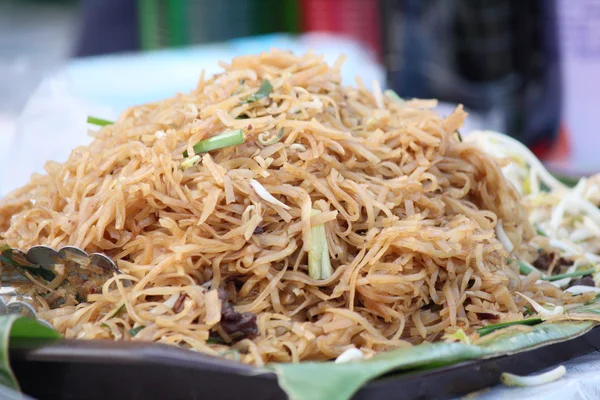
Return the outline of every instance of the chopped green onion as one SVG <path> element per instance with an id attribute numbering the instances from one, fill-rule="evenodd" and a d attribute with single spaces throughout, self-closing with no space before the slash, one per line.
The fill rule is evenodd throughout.
<path id="1" fill-rule="evenodd" d="M 244 101 L 241 102 L 243 103 L 249 103 L 257 101 L 262 99 L 266 97 L 273 91 L 273 87 L 269 80 L 264 79 L 257 92 L 252 95 L 247 99 Z"/>
<path id="2" fill-rule="evenodd" d="M 108 318 L 113 318 L 120 314 L 125 308 L 125 304 L 124 303 Z"/>
<path id="3" fill-rule="evenodd" d="M 500 378 L 501 382 L 508 386 L 527 387 L 535 386 L 544 384 L 549 383 L 555 381 L 559 379 L 567 373 L 566 369 L 563 365 L 544 373 L 538 375 L 532 376 L 521 376 L 508 373 L 502 373 Z"/>
<path id="4" fill-rule="evenodd" d="M 221 337 L 215 336 L 211 337 L 209 337 L 206 341 L 207 344 L 225 344 L 224 340 Z"/>
<path id="5" fill-rule="evenodd" d="M 245 83 L 245 79 L 242 79 L 240 82 L 239 86 L 236 88 L 232 94 L 232 95 L 236 95 L 240 93 L 243 88 Z"/>
<path id="6" fill-rule="evenodd" d="M 579 178 L 571 176 L 569 176 L 557 173 L 552 173 L 553 177 L 554 177 L 562 183 L 567 186 L 571 188 L 575 187 L 579 181 Z"/>
<path id="7" fill-rule="evenodd" d="M 50 282 L 56 277 L 56 274 L 49 270 L 45 268 L 38 266 L 26 266 L 20 265 L 16 267 L 18 271 L 19 268 L 29 272 L 34 275 L 35 275 L 39 276 L 45 280 L 45 281 Z"/>
<path id="8" fill-rule="evenodd" d="M 110 329 L 110 326 L 105 323 L 101 323 L 101 325 L 99 325 L 103 328 L 107 328 Z"/>
<path id="9" fill-rule="evenodd" d="M 139 332 L 145 328 L 145 326 L 144 325 L 140 325 L 139 327 L 133 328 L 128 331 L 129 333 L 132 337 L 136 336 Z"/>
<path id="10" fill-rule="evenodd" d="M 308 251 L 308 268 L 310 277 L 317 280 L 329 278 L 333 273 L 330 260 L 324 223 L 311 227 L 311 247 Z M 313 209 L 311 215 L 317 215 L 321 212 Z"/>
<path id="11" fill-rule="evenodd" d="M 548 235 L 538 227 L 536 225 L 536 231 L 537 235 L 545 237 L 549 236 Z"/>
<path id="12" fill-rule="evenodd" d="M 4 244 L 0 246 L 0 261 L 1 261 L 6 264 L 9 264 L 15 267 L 20 267 L 21 265 L 12 259 L 12 248 L 7 245 Z"/>
<path id="13" fill-rule="evenodd" d="M 540 271 L 532 265 L 524 261 L 520 260 L 518 260 L 520 273 L 526 276 L 535 271 L 541 274 L 543 280 L 546 275 L 542 272 Z"/>
<path id="14" fill-rule="evenodd" d="M 404 103 L 404 101 L 394 90 L 388 89 L 389 90 L 385 90 L 384 93 L 386 95 L 393 100 L 399 103 Z"/>
<path id="15" fill-rule="evenodd" d="M 495 324 L 491 324 L 478 329 L 477 331 L 480 336 L 484 336 L 497 330 L 516 325 L 536 325 L 544 321 L 540 318 L 535 317 L 521 320 L 506 322 Z"/>
<path id="16" fill-rule="evenodd" d="M 56 274 L 50 270 L 42 267 L 38 265 L 22 265 L 12 259 L 13 255 L 11 247 L 5 244 L 0 245 L 0 259 L 3 263 L 11 265 L 20 273 L 24 275 L 25 270 L 26 271 L 32 274 L 40 277 L 50 283 L 56 276 Z"/>
<path id="17" fill-rule="evenodd" d="M 560 280 L 566 278 L 578 277 L 582 276 L 591 275 L 595 273 L 595 269 L 587 269 L 589 270 L 576 271 L 569 273 L 562 274 L 550 276 L 546 276 L 541 278 L 542 280 L 551 281 L 549 282 Z"/>
<path id="18" fill-rule="evenodd" d="M 595 302 L 596 300 L 600 299 L 600 294 L 597 294 L 594 299 L 591 300 L 583 304 L 585 305 L 586 305 L 586 306 L 591 304 Z"/>
<path id="19" fill-rule="evenodd" d="M 114 124 L 114 122 L 108 120 L 100 119 L 102 118 L 97 118 L 92 116 L 88 116 L 87 119 L 87 123 L 99 126 L 104 126 Z"/>
<path id="20" fill-rule="evenodd" d="M 244 136 L 242 130 L 238 128 L 238 130 L 229 131 L 198 142 L 193 147 L 195 154 L 203 153 L 215 150 L 226 147 L 237 145 L 244 143 Z M 188 152 L 186 151 L 183 153 L 184 157 L 188 157 Z"/>
<path id="21" fill-rule="evenodd" d="M 551 192 L 551 188 L 542 181 L 541 183 L 540 181 L 540 191 L 543 192 L 547 193 Z"/>
<path id="22" fill-rule="evenodd" d="M 281 128 L 278 133 L 278 134 L 267 139 L 269 132 L 264 132 L 258 135 L 258 140 L 262 145 L 269 146 L 279 142 L 283 137 L 284 132 L 284 128 Z"/>
<path id="23" fill-rule="evenodd" d="M 453 339 L 459 342 L 462 342 L 467 344 L 471 344 L 470 340 L 466 333 L 465 333 L 463 329 L 459 328 L 456 332 L 452 333 L 445 333 L 442 338 L 443 339 Z"/>
<path id="24" fill-rule="evenodd" d="M 455 132 L 457 136 L 459 141 L 462 142 L 463 142 L 463 139 L 461 134 L 459 130 L 456 130 Z"/>
<path id="25" fill-rule="evenodd" d="M 193 167 L 199 163 L 201 158 L 200 157 L 199 155 L 195 155 L 192 157 L 190 157 L 184 160 L 181 164 L 181 168 L 184 170 L 188 169 Z"/>
<path id="26" fill-rule="evenodd" d="M 273 143 L 275 143 L 279 142 L 282 138 L 284 133 L 284 128 L 280 128 L 280 129 L 276 137 L 276 141 Z"/>

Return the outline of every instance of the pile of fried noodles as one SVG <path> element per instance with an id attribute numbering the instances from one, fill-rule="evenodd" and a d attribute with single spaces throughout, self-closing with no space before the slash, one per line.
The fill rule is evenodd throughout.
<path id="1" fill-rule="evenodd" d="M 0 228 L 3 243 L 24 250 L 40 244 L 58 248 L 69 245 L 111 256 L 122 273 L 111 275 L 79 297 L 65 290 L 61 274 L 52 282 L 38 281 L 31 290 L 37 313 L 68 338 L 157 341 L 216 355 L 235 356 L 247 363 L 333 359 L 350 347 L 360 348 L 367 356 L 385 350 L 441 339 L 444 334 L 462 329 L 469 334 L 485 324 L 521 318 L 525 302 L 516 291 L 541 300 L 561 298 L 560 288 L 519 276 L 517 263 L 507 263 L 507 257 L 530 238 L 532 231 L 516 190 L 503 176 L 497 162 L 473 144 L 462 142 L 458 131 L 467 115 L 460 106 L 444 119 L 434 112 L 435 100 L 403 100 L 374 83 L 372 92 L 358 79 L 355 87 L 342 87 L 340 75 L 341 60 L 331 67 L 313 53 L 300 56 L 275 49 L 265 54 L 237 57 L 212 79 L 202 75 L 193 92 L 126 110 L 116 122 L 91 133 L 95 140 L 88 146 L 75 148 L 66 163 L 47 162 L 45 175 L 34 175 L 29 183 L 0 201 Z M 331 275 L 312 278 L 307 271 L 315 226 L 324 226 Z M 245 143 L 195 155 L 193 144 L 232 131 L 242 130 Z M 266 80 L 273 88 L 265 97 L 255 95 Z M 510 250 L 497 239 L 498 230 L 513 244 Z"/>

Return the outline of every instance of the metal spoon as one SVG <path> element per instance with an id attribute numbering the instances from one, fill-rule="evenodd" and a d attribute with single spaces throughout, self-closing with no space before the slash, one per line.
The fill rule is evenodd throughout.
<path id="1" fill-rule="evenodd" d="M 39 318 L 34 308 L 28 301 L 32 301 L 30 297 L 21 295 L 16 292 L 14 288 L 6 287 L 2 287 L 0 295 L 0 315 L 19 315 L 33 319 L 53 329 L 49 322 Z"/>
<path id="2" fill-rule="evenodd" d="M 64 275 L 64 279 L 59 286 L 63 288 L 79 302 L 84 301 L 89 294 L 97 292 L 104 282 L 116 273 L 121 273 L 114 262 L 104 254 L 98 253 L 89 254 L 77 247 L 67 246 L 57 250 L 47 246 L 35 246 L 24 252 L 18 249 L 12 249 L 7 245 L 0 247 L 0 261 L 4 267 L 2 271 L 2 281 L 16 283 L 21 282 L 35 281 L 33 277 L 40 278 L 47 283 L 51 282 L 59 275 Z M 54 295 L 49 301 L 49 305 L 59 305 L 66 300 Z M 130 284 L 129 280 L 124 282 L 125 286 Z"/>

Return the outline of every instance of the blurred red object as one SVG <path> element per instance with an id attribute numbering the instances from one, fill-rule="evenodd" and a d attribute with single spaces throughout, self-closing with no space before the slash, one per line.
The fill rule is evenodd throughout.
<path id="1" fill-rule="evenodd" d="M 553 143 L 547 143 L 544 145 L 539 145 L 532 148 L 532 151 L 540 158 L 544 159 L 545 161 L 560 162 L 565 162 L 571 155 L 572 150 L 571 147 L 572 136 L 563 123 L 560 128 L 557 140 Z"/>
<path id="2" fill-rule="evenodd" d="M 340 34 L 354 39 L 366 45 L 381 58 L 382 54 L 381 27 L 378 1 L 364 0 L 301 0 L 302 30 L 306 32 L 328 32 Z"/>

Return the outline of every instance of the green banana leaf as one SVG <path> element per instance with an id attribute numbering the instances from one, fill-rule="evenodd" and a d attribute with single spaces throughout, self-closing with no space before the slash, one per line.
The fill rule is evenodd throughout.
<path id="1" fill-rule="evenodd" d="M 16 339 L 20 338 L 27 339 L 53 339 L 62 337 L 57 332 L 43 325 L 32 319 L 15 315 L 4 315 L 0 317 L 0 384 L 15 390 L 19 390 L 19 386 L 12 371 L 9 361 L 9 343 L 10 339 Z"/>
<path id="2" fill-rule="evenodd" d="M 597 321 L 588 319 L 572 321 L 546 322 L 533 326 L 517 325 L 502 329 L 494 333 L 483 337 L 473 344 L 457 343 L 444 343 L 424 344 L 408 348 L 394 350 L 380 354 L 368 360 L 339 364 L 328 362 L 305 362 L 297 364 L 281 363 L 266 366 L 276 373 L 280 387 L 286 392 L 291 400 L 348 400 L 364 385 L 370 381 L 389 373 L 403 373 L 417 369 L 432 369 L 464 361 L 489 358 L 512 354 L 572 339 L 585 334 L 597 325 Z M 569 315 L 579 318 L 597 318 L 600 313 L 600 299 L 571 311 Z"/>
<path id="3" fill-rule="evenodd" d="M 365 361 L 337 364 L 330 362 L 304 362 L 297 364 L 283 363 L 266 366 L 277 374 L 279 384 L 292 400 L 348 400 L 364 385 L 374 379 L 390 373 L 400 374 L 416 370 L 434 369 L 464 361 L 489 358 L 513 354 L 558 342 L 569 340 L 585 334 L 600 323 L 600 298 L 569 312 L 569 316 L 576 320 L 567 320 L 556 322 L 545 322 L 534 326 L 516 325 L 504 328 L 481 338 L 472 344 L 460 343 L 440 343 L 426 344 L 385 352 Z M 10 368 L 8 353 L 10 339 L 47 338 L 60 338 L 59 334 L 33 320 L 14 316 L 0 316 L 0 384 L 18 390 L 19 386 Z"/>
<path id="4" fill-rule="evenodd" d="M 471 360 L 483 356 L 482 349 L 476 346 L 459 343 L 433 343 L 385 352 L 365 361 L 337 364 L 330 362 L 305 362 L 297 364 L 285 363 L 270 365 L 277 375 L 279 384 L 288 395 L 291 400 L 326 400 L 349 399 L 356 391 L 370 380 L 393 371 L 404 371 L 417 368 L 422 368 L 434 364 L 438 366 L 449 365 L 462 361 Z"/>

